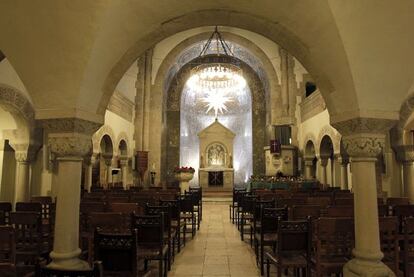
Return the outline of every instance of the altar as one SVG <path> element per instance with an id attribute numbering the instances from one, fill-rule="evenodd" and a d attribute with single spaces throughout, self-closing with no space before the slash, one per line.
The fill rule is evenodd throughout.
<path id="1" fill-rule="evenodd" d="M 200 165 L 198 174 L 199 178 L 199 185 L 204 188 L 233 188 L 234 182 L 233 153 L 233 143 L 235 135 L 234 133 L 223 125 L 216 119 L 216 121 L 207 127 L 198 134 L 199 140 Z"/>

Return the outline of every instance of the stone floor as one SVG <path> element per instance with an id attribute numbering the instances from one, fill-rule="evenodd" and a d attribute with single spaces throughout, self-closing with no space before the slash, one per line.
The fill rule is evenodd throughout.
<path id="1" fill-rule="evenodd" d="M 168 275 L 169 277 L 210 276 L 258 277 L 260 274 L 256 266 L 254 253 L 249 244 L 240 240 L 240 236 L 236 227 L 229 220 L 229 208 L 228 204 L 220 203 L 210 203 L 206 202 L 203 207 L 203 220 L 200 229 L 192 240 L 188 240 L 186 246 L 182 249 L 181 253 L 177 254 L 172 268 Z"/>

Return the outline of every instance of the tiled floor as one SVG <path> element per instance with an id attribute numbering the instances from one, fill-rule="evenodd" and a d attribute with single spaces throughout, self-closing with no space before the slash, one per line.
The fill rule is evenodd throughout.
<path id="1" fill-rule="evenodd" d="M 240 240 L 240 235 L 236 227 L 229 222 L 229 208 L 228 204 L 220 203 L 206 203 L 203 207 L 203 220 L 201 226 L 194 239 L 188 240 L 186 245 L 181 252 L 176 257 L 172 268 L 168 275 L 169 277 L 209 276 L 256 277 L 261 276 L 256 266 L 254 253 L 249 244 Z"/>

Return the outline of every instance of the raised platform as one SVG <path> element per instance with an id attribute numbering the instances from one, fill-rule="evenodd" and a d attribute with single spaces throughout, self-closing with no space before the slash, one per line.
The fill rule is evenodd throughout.
<path id="1" fill-rule="evenodd" d="M 209 187 L 211 188 L 203 188 L 203 202 L 210 202 L 231 203 L 232 201 L 232 189 L 219 187 L 217 188 L 213 188 Z"/>

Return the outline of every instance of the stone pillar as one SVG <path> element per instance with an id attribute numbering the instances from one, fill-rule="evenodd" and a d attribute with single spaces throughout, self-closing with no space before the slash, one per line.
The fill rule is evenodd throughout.
<path id="1" fill-rule="evenodd" d="M 121 172 L 122 178 L 122 184 L 124 189 L 127 189 L 127 184 L 128 164 L 128 158 L 126 157 L 120 157 Z"/>
<path id="2" fill-rule="evenodd" d="M 107 155 L 105 154 L 101 156 L 104 158 L 104 162 L 106 167 L 106 188 L 110 188 L 110 186 L 112 179 L 112 174 L 111 170 L 112 164 L 112 155 Z"/>
<path id="3" fill-rule="evenodd" d="M 18 202 L 25 202 L 30 200 L 30 167 L 31 163 L 34 159 L 36 151 L 28 144 L 12 144 L 13 148 L 15 149 L 16 169 L 15 187 L 14 200 L 14 204 Z"/>
<path id="4" fill-rule="evenodd" d="M 305 157 L 304 159 L 305 173 L 305 179 L 310 180 L 311 178 L 312 180 L 314 176 L 312 176 L 313 161 L 313 157 L 308 157 L 310 158 Z"/>
<path id="5" fill-rule="evenodd" d="M 289 97 L 288 70 L 289 60 L 288 53 L 285 49 L 281 48 L 280 47 L 281 68 L 281 84 L 282 108 L 282 112 L 283 116 L 288 116 L 289 110 Z"/>
<path id="6" fill-rule="evenodd" d="M 321 179 L 320 181 L 323 186 L 323 188 L 326 188 L 327 186 L 327 171 L 328 157 L 321 156 L 320 158 L 321 172 L 320 177 L 321 175 Z"/>
<path id="7" fill-rule="evenodd" d="M 385 144 L 385 134 L 396 121 L 391 120 L 387 120 L 364 118 L 358 118 L 334 124 L 334 127 L 343 135 L 342 139 L 344 147 L 351 160 L 354 198 L 355 247 L 353 251 L 354 258 L 347 263 L 344 267 L 343 272 L 345 277 L 364 276 L 395 276 L 389 268 L 381 262 L 383 255 L 380 248 L 379 225 L 378 218 L 377 193 L 375 163 Z"/>
<path id="8" fill-rule="evenodd" d="M 90 155 L 92 156 L 87 156 L 84 158 L 85 170 L 85 176 L 84 180 L 85 184 L 84 183 L 84 188 L 89 192 L 91 191 L 92 183 L 92 176 L 93 164 L 94 164 L 96 160 L 96 156 L 94 155 Z"/>
<path id="9" fill-rule="evenodd" d="M 340 165 L 340 186 L 342 190 L 348 189 L 348 167 L 349 159 L 345 158 L 341 156 L 339 156 L 338 155 L 337 160 Z"/>
<path id="10" fill-rule="evenodd" d="M 401 145 L 394 147 L 397 153 L 397 160 L 402 163 L 403 173 L 403 178 L 404 192 L 405 196 L 409 198 L 411 204 L 414 204 L 414 145 Z"/>
<path id="11" fill-rule="evenodd" d="M 56 269 L 85 269 L 89 268 L 88 263 L 79 259 L 81 251 L 79 247 L 79 211 L 80 201 L 81 173 L 83 157 L 91 151 L 91 138 L 93 133 L 97 131 L 101 124 L 74 118 L 69 119 L 58 119 L 42 120 L 41 122 L 48 131 L 48 141 L 51 151 L 56 157 L 58 167 L 56 181 L 59 185 L 57 197 L 53 251 L 49 254 L 52 260 L 48 267 Z"/>

